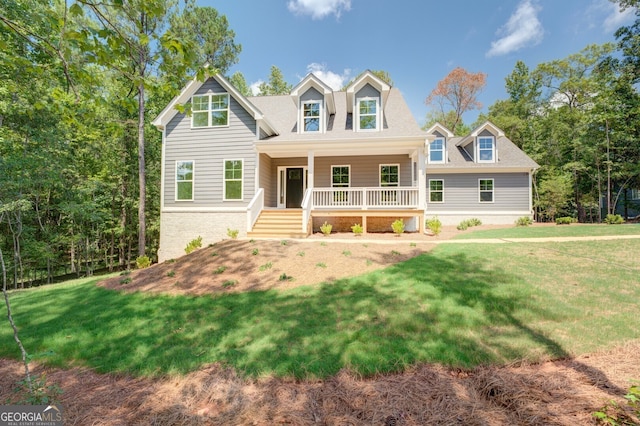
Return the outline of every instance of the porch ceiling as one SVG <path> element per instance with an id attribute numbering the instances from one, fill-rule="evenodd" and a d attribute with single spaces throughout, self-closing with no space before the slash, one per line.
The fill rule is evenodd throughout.
<path id="1" fill-rule="evenodd" d="M 266 154 L 273 158 L 300 157 L 306 157 L 311 151 L 315 157 L 324 156 L 352 156 L 375 155 L 395 155 L 402 154 L 411 155 L 420 149 L 424 149 L 424 138 L 411 140 L 394 140 L 384 139 L 372 141 L 373 140 L 346 140 L 315 142 L 311 143 L 307 141 L 294 141 L 280 142 L 260 141 L 256 142 L 256 148 L 258 152 Z"/>

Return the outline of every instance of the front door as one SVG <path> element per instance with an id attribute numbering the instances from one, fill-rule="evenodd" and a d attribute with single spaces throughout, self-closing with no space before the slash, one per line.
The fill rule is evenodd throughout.
<path id="1" fill-rule="evenodd" d="M 304 192 L 304 168 L 286 168 L 286 208 L 301 208 Z"/>

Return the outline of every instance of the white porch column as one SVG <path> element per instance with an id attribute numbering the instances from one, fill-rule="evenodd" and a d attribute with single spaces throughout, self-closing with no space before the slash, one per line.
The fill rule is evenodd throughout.
<path id="1" fill-rule="evenodd" d="M 307 182 L 307 188 L 309 189 L 313 189 L 315 185 L 314 184 L 314 171 L 315 167 L 314 166 L 315 162 L 314 157 L 314 152 L 312 151 L 308 151 L 308 160 L 307 169 L 308 173 Z"/>
<path id="2" fill-rule="evenodd" d="M 418 181 L 417 179 L 419 193 L 418 204 L 418 208 L 425 209 L 426 211 L 426 160 L 425 155 L 424 148 L 420 148 L 418 151 Z"/>

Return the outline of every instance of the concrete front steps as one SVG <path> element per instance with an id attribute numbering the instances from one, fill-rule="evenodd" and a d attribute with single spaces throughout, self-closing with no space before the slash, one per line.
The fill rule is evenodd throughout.
<path id="1" fill-rule="evenodd" d="M 251 231 L 246 234 L 250 238 L 306 238 L 307 234 L 302 231 L 302 210 L 298 209 L 280 209 L 278 210 L 263 210 L 257 220 Z"/>

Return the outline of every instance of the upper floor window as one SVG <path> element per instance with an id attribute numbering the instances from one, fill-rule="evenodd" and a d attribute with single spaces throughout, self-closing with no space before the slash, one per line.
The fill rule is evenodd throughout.
<path id="1" fill-rule="evenodd" d="M 377 99 L 358 99 L 358 130 L 378 130 L 378 103 Z"/>
<path id="2" fill-rule="evenodd" d="M 303 132 L 316 132 L 320 131 L 321 106 L 320 102 L 314 101 L 310 102 L 303 102 Z"/>
<path id="3" fill-rule="evenodd" d="M 227 126 L 229 117 L 229 94 L 217 94 L 197 95 L 192 97 L 192 127 L 204 127 Z"/>
<path id="4" fill-rule="evenodd" d="M 495 162 L 495 154 L 494 137 L 478 137 L 478 153 L 477 157 L 479 162 Z"/>
<path id="5" fill-rule="evenodd" d="M 175 197 L 176 201 L 193 201 L 194 170 L 194 161 L 176 161 L 176 184 Z"/>
<path id="6" fill-rule="evenodd" d="M 445 158 L 444 152 L 445 144 L 444 138 L 437 138 L 429 144 L 429 163 L 443 163 Z"/>

